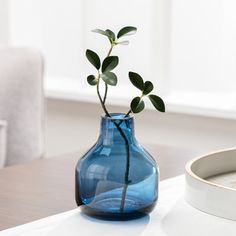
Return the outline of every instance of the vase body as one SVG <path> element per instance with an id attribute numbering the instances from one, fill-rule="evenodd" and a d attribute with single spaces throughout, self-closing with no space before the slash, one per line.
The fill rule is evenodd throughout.
<path id="1" fill-rule="evenodd" d="M 100 135 L 96 143 L 78 162 L 75 173 L 76 187 L 75 192 L 77 205 L 81 207 L 82 211 L 86 214 L 92 216 L 106 219 L 123 220 L 140 217 L 149 213 L 154 207 L 158 198 L 158 189 L 159 171 L 155 161 L 151 156 L 136 140 L 134 134 L 134 130 L 133 117 L 128 117 L 124 118 L 124 114 L 113 113 L 112 118 L 104 116 L 101 119 L 101 124 Z"/>

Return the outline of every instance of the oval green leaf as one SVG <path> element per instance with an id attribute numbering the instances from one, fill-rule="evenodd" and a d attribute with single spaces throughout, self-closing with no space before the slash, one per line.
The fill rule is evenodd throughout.
<path id="1" fill-rule="evenodd" d="M 119 62 L 119 58 L 116 56 L 108 56 L 110 57 L 106 57 L 103 62 L 102 65 L 102 71 L 103 73 L 109 71 L 113 70 L 118 64 Z"/>
<path id="2" fill-rule="evenodd" d="M 131 82 L 134 86 L 142 91 L 143 91 L 144 87 L 144 83 L 142 77 L 138 74 L 134 72 L 129 72 L 129 78 Z"/>
<path id="3" fill-rule="evenodd" d="M 153 89 L 154 87 L 151 81 L 146 81 L 144 84 L 143 94 L 146 95 L 150 93 Z"/>
<path id="4" fill-rule="evenodd" d="M 131 102 L 130 107 L 133 113 L 138 113 L 142 111 L 144 109 L 145 105 L 143 101 L 140 97 L 135 97 Z"/>
<path id="5" fill-rule="evenodd" d="M 91 86 L 97 85 L 98 81 L 95 77 L 94 75 L 90 75 L 87 77 L 87 82 L 91 85 L 93 85 Z"/>
<path id="6" fill-rule="evenodd" d="M 161 112 L 165 112 L 165 106 L 164 102 L 159 96 L 151 94 L 151 95 L 148 96 L 151 102 L 156 109 Z"/>
<path id="7" fill-rule="evenodd" d="M 90 63 L 98 70 L 100 69 L 101 65 L 100 59 L 99 57 L 94 51 L 87 49 L 86 52 L 86 56 Z"/>
<path id="8" fill-rule="evenodd" d="M 127 26 L 123 28 L 118 32 L 117 38 L 119 38 L 125 36 L 131 35 L 136 33 L 137 29 L 136 27 L 128 26 Z"/>
<path id="9" fill-rule="evenodd" d="M 128 45 L 129 43 L 129 41 L 125 40 L 127 41 L 121 41 L 116 43 L 116 44 L 123 45 Z"/>
<path id="10" fill-rule="evenodd" d="M 115 37 L 116 39 L 115 35 L 116 34 L 112 31 L 108 29 L 106 29 L 106 33 L 108 34 L 110 39 L 112 39 L 112 41 L 115 41 Z"/>
<path id="11" fill-rule="evenodd" d="M 115 73 L 108 71 L 104 73 L 101 75 L 101 77 L 105 83 L 109 85 L 114 86 L 117 84 L 117 75 L 116 77 Z"/>
<path id="12" fill-rule="evenodd" d="M 110 37 L 109 33 L 103 30 L 99 29 L 95 29 L 93 30 L 92 31 L 92 32 L 100 34 L 105 36 Z"/>

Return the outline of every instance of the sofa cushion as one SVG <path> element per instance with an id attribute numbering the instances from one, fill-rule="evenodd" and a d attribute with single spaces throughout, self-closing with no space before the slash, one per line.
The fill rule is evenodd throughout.
<path id="1" fill-rule="evenodd" d="M 0 48 L 0 119 L 6 120 L 8 124 L 7 133 L 7 148 L 5 165 L 10 165 L 24 162 L 42 157 L 44 148 L 44 141 L 43 136 L 44 126 L 43 122 L 44 118 L 43 80 L 43 63 L 42 56 L 37 52 L 33 50 L 24 48 Z"/>
<path id="2" fill-rule="evenodd" d="M 4 167 L 5 166 L 6 158 L 6 154 L 7 138 L 7 121 L 4 120 L 0 120 L 0 168 Z"/>

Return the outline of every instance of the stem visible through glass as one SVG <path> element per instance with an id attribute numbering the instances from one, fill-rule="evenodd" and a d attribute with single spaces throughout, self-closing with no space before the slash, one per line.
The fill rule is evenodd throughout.
<path id="1" fill-rule="evenodd" d="M 121 128 L 120 127 L 121 123 L 125 120 L 121 120 L 118 124 L 112 119 L 112 121 L 116 127 L 123 138 L 125 142 L 126 154 L 127 156 L 125 173 L 124 180 L 124 185 L 121 198 L 120 212 L 122 212 L 124 211 L 125 201 L 127 190 L 129 182 L 129 178 L 130 160 L 130 151 L 129 142 L 125 134 Z M 106 115 L 107 116 L 111 118 L 112 118 L 106 107 L 105 104 L 108 90 L 108 86 L 105 82 L 105 91 L 103 100 L 99 90 L 100 74 L 98 70 L 98 74 L 97 81 L 98 79 L 97 88 L 97 92 L 99 100 L 104 111 Z M 114 46 L 114 44 L 112 43 L 108 53 L 107 57 L 110 56 L 111 53 Z M 131 110 L 129 110 L 124 117 L 124 118 L 128 117 L 131 112 Z"/>

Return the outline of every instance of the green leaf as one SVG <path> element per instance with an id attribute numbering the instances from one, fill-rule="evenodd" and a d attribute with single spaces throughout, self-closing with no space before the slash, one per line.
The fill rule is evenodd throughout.
<path id="1" fill-rule="evenodd" d="M 102 64 L 102 71 L 103 73 L 109 71 L 113 70 L 118 64 L 119 62 L 119 58 L 116 56 L 109 56 L 105 58 Z"/>
<path id="2" fill-rule="evenodd" d="M 142 111 L 144 109 L 145 105 L 143 101 L 140 97 L 135 97 L 131 102 L 130 107 L 133 113 L 138 113 Z"/>
<path id="3" fill-rule="evenodd" d="M 123 45 L 128 45 L 129 43 L 129 41 L 125 40 L 127 41 L 124 41 L 116 42 L 116 44 Z"/>
<path id="4" fill-rule="evenodd" d="M 146 95 L 150 93 L 153 89 L 154 87 L 151 81 L 146 81 L 144 84 L 143 94 Z"/>
<path id="5" fill-rule="evenodd" d="M 159 96 L 151 94 L 151 95 L 148 96 L 151 102 L 156 109 L 161 112 L 165 112 L 165 106 L 164 102 Z"/>
<path id="6" fill-rule="evenodd" d="M 87 82 L 91 85 L 93 86 L 97 84 L 98 82 L 98 81 L 95 77 L 94 75 L 89 75 L 87 78 Z"/>
<path id="7" fill-rule="evenodd" d="M 91 31 L 105 36 L 108 37 L 108 38 L 111 44 L 112 43 L 115 41 L 115 35 L 113 31 L 112 33 L 112 31 L 108 29 L 104 31 L 104 30 L 99 29 L 95 29 Z"/>
<path id="8" fill-rule="evenodd" d="M 142 77 L 138 74 L 134 72 L 129 72 L 129 78 L 132 84 L 136 87 L 142 91 L 143 91 L 144 87 L 144 83 Z"/>
<path id="9" fill-rule="evenodd" d="M 112 72 L 108 71 L 104 73 L 101 75 L 101 77 L 105 83 L 111 85 L 111 86 L 115 86 L 117 83 L 117 76 Z"/>
<path id="10" fill-rule="evenodd" d="M 136 27 L 128 26 L 123 28 L 118 32 L 117 38 L 119 38 L 125 36 L 131 35 L 136 33 L 137 29 Z"/>
<path id="11" fill-rule="evenodd" d="M 115 41 L 116 37 L 115 38 L 115 33 L 112 31 L 108 29 L 107 28 L 106 33 L 108 33 L 110 39 L 112 39 L 112 41 Z"/>
<path id="12" fill-rule="evenodd" d="M 100 58 L 99 57 L 94 51 L 87 49 L 86 52 L 86 56 L 90 63 L 95 66 L 96 69 L 99 70 L 101 66 Z"/>
<path id="13" fill-rule="evenodd" d="M 92 32 L 100 34 L 105 36 L 110 37 L 110 34 L 106 31 L 99 29 L 95 29 L 93 30 L 92 31 Z"/>

